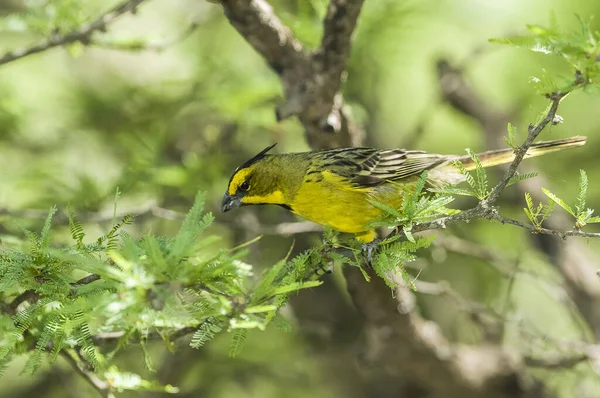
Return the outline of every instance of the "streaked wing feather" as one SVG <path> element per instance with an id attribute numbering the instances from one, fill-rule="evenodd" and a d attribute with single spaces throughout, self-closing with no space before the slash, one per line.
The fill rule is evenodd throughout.
<path id="1" fill-rule="evenodd" d="M 383 184 L 387 181 L 396 181 L 420 174 L 424 171 L 432 168 L 448 160 L 447 156 L 432 154 L 428 154 L 423 151 L 414 151 L 401 149 L 381 150 L 370 148 L 345 148 L 320 152 L 324 161 L 323 167 L 347 179 L 352 185 L 360 187 L 372 187 Z"/>

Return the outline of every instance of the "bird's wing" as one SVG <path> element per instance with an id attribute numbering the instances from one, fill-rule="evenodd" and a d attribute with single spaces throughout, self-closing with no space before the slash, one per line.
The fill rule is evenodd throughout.
<path id="1" fill-rule="evenodd" d="M 449 160 L 447 156 L 426 153 L 422 151 L 416 151 L 400 149 L 382 150 L 370 148 L 345 148 L 324 152 L 324 162 L 323 167 L 343 177 L 356 187 L 372 187 L 383 184 L 387 181 L 396 181 L 420 174 L 425 171 Z"/>

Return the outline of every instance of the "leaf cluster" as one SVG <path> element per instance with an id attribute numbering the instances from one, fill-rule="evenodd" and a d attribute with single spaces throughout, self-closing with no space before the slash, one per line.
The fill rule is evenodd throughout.
<path id="1" fill-rule="evenodd" d="M 430 190 L 425 189 L 428 183 L 428 172 L 424 171 L 412 189 L 410 186 L 402 184 L 395 184 L 403 198 L 401 206 L 397 209 L 374 200 L 370 200 L 371 204 L 381 210 L 383 214 L 380 218 L 371 223 L 371 227 L 401 227 L 404 233 L 411 242 L 415 241 L 411 233 L 412 226 L 418 223 L 429 221 L 439 217 L 458 213 L 458 210 L 448 208 L 447 206 L 455 199 L 447 193 L 449 192 L 436 192 L 432 194 Z"/>
<path id="2" fill-rule="evenodd" d="M 212 214 L 203 214 L 204 195 L 199 194 L 176 235 L 172 238 L 148 234 L 136 239 L 123 229 L 134 220 L 128 215 L 119 221 L 105 234 L 96 239 L 86 239 L 84 228 L 69 208 L 67 212 L 73 245 L 57 248 L 52 246 L 51 221 L 57 209 L 52 207 L 40 232 L 24 231 L 27 240 L 20 248 L 0 251 L 0 373 L 15 356 L 25 353 L 28 357 L 23 372 L 29 374 L 35 372 L 46 358 L 52 363 L 62 352 L 72 352 L 82 366 L 90 368 L 102 379 L 109 380 L 114 389 L 152 389 L 173 390 L 170 386 L 161 387 L 136 375 L 118 370 L 113 363 L 114 355 L 130 344 L 140 343 L 147 367 L 152 368 L 150 359 L 146 356 L 145 341 L 152 339 L 161 339 L 170 347 L 173 336 L 180 336 L 181 330 L 193 332 L 191 346 L 197 349 L 223 331 L 233 331 L 230 355 L 239 353 L 249 329 L 264 329 L 292 292 L 319 284 L 309 266 L 308 255 L 302 255 L 289 261 L 285 259 L 268 269 L 258 278 L 254 278 L 252 266 L 242 261 L 247 251 L 243 248 L 214 250 L 215 237 L 206 233 L 213 220 Z M 119 337 L 110 351 L 105 341 L 114 341 L 114 336 Z"/>
<path id="3" fill-rule="evenodd" d="M 591 29 L 591 20 L 577 16 L 579 23 L 579 31 L 565 31 L 559 25 L 555 15 L 552 15 L 548 26 L 532 25 L 527 25 L 528 34 L 509 37 L 491 39 L 490 41 L 528 49 L 534 52 L 549 55 L 557 55 L 564 59 L 572 69 L 576 77 L 575 82 L 569 80 L 563 83 L 556 82 L 555 78 L 545 71 L 540 76 L 531 78 L 539 93 L 546 94 L 560 92 L 564 93 L 572 91 L 575 87 L 582 87 L 591 84 L 599 85 L 598 78 L 600 73 L 600 32 Z"/>
<path id="4" fill-rule="evenodd" d="M 551 207 L 555 203 L 557 204 L 575 218 L 575 228 L 579 230 L 588 224 L 595 223 L 600 223 L 600 216 L 594 216 L 594 210 L 586 207 L 586 201 L 588 185 L 588 178 L 586 173 L 584 170 L 580 170 L 580 178 L 578 188 L 578 194 L 574 205 L 569 205 L 562 199 L 544 187 L 542 190 L 549 199 L 550 205 Z"/>

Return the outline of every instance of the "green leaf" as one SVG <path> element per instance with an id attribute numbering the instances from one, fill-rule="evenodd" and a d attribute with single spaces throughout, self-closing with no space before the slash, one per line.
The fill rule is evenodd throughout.
<path id="1" fill-rule="evenodd" d="M 528 179 L 533 178 L 538 176 L 538 172 L 532 172 L 530 173 L 515 175 L 508 180 L 507 186 L 509 186 L 520 182 Z"/>
<path id="2" fill-rule="evenodd" d="M 486 198 L 489 194 L 488 187 L 487 175 L 485 170 L 481 162 L 476 153 L 467 148 L 467 152 L 471 158 L 475 163 L 476 167 L 475 171 L 476 179 L 475 191 L 477 198 L 481 200 Z"/>
<path id="3" fill-rule="evenodd" d="M 460 160 L 454 160 L 453 159 L 452 164 L 458 168 L 461 173 L 465 178 L 465 180 L 470 187 L 471 188 L 472 196 L 479 197 L 478 193 L 477 192 L 477 184 L 474 178 L 469 171 L 467 171 L 463 164 Z"/>
<path id="4" fill-rule="evenodd" d="M 411 232 L 412 228 L 412 225 L 407 225 L 403 226 L 403 232 L 408 240 L 409 241 L 413 243 L 415 243 L 415 239 L 412 234 Z"/>
<path id="5" fill-rule="evenodd" d="M 447 186 L 439 189 L 430 189 L 429 191 L 431 192 L 440 194 L 445 195 L 452 195 L 469 196 L 474 197 L 475 195 L 473 192 L 468 190 L 456 187 L 451 186 Z"/>
<path id="6" fill-rule="evenodd" d="M 515 143 L 515 137 L 517 133 L 517 130 L 515 126 L 513 126 L 509 121 L 507 128 L 508 133 L 508 137 L 503 137 L 507 145 L 512 148 L 514 149 L 518 146 Z"/>
<path id="7" fill-rule="evenodd" d="M 223 329 L 221 321 L 220 321 L 213 317 L 206 319 L 198 328 L 193 334 L 190 342 L 190 346 L 197 349 L 203 346 L 207 342 L 215 337 Z"/>
<path id="8" fill-rule="evenodd" d="M 412 219 L 416 213 L 417 203 L 422 192 L 427 182 L 428 172 L 426 169 L 421 175 L 415 186 L 413 190 L 408 196 L 408 198 L 405 197 L 402 206 L 403 211 L 407 219 Z"/>
<path id="9" fill-rule="evenodd" d="M 578 187 L 578 192 L 577 199 L 575 207 L 577 214 L 581 214 L 585 209 L 588 184 L 588 180 L 586 172 L 584 170 L 580 170 L 580 179 Z"/>
<path id="10" fill-rule="evenodd" d="M 71 235 L 73 239 L 76 243 L 78 247 L 81 247 L 83 239 L 85 235 L 82 224 L 78 220 L 71 207 L 67 206 L 66 212 L 69 223 L 69 228 Z"/>
<path id="11" fill-rule="evenodd" d="M 554 202 L 560 206 L 570 214 L 575 217 L 577 217 L 576 213 L 573 210 L 573 209 L 560 198 L 548 190 L 544 188 L 542 188 L 543 193 L 547 196 Z"/>
<path id="12" fill-rule="evenodd" d="M 50 242 L 50 230 L 52 219 L 57 210 L 56 206 L 52 206 L 49 211 L 44 223 L 40 236 L 39 241 L 39 249 L 43 249 L 48 247 Z"/>
<path id="13" fill-rule="evenodd" d="M 523 209 L 526 215 L 529 220 L 533 225 L 538 226 L 537 216 L 537 212 L 534 209 L 533 201 L 530 194 L 526 191 L 525 196 L 527 207 Z"/>
<path id="14" fill-rule="evenodd" d="M 193 251 L 193 247 L 199 235 L 213 222 L 214 218 L 209 212 L 203 216 L 204 205 L 205 201 L 205 193 L 199 192 L 196 196 L 194 204 L 186 216 L 177 234 L 170 244 L 170 253 L 168 257 L 171 262 L 178 262 L 183 258 L 190 255 Z"/>
<path id="15" fill-rule="evenodd" d="M 242 328 L 238 329 L 234 329 L 232 339 L 229 352 L 229 356 L 234 358 L 242 351 L 245 341 L 247 337 L 248 330 Z"/>
<path id="16" fill-rule="evenodd" d="M 298 282 L 282 286 L 276 288 L 272 291 L 272 295 L 276 295 L 285 294 L 299 290 L 319 286 L 324 282 L 321 281 L 308 281 L 304 282 Z"/>
<path id="17" fill-rule="evenodd" d="M 250 314 L 268 312 L 275 311 L 279 308 L 278 307 L 274 305 L 258 305 L 260 306 L 255 306 L 249 307 L 244 310 L 244 312 Z"/>
<path id="18" fill-rule="evenodd" d="M 543 206 L 542 208 L 541 215 L 541 219 L 540 224 L 542 223 L 550 216 L 553 211 L 556 204 L 556 202 L 550 199 L 548 204 Z"/>

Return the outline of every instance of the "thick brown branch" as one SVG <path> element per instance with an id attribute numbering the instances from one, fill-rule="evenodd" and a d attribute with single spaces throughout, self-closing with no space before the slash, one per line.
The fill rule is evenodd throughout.
<path id="1" fill-rule="evenodd" d="M 324 26 L 324 32 L 320 48 L 315 51 L 312 57 L 312 66 L 313 74 L 312 82 L 315 86 L 311 88 L 315 92 L 302 113 L 302 117 L 307 120 L 316 120 L 325 129 L 334 132 L 340 132 L 342 127 L 341 113 L 341 97 L 335 101 L 336 94 L 338 97 L 342 84 L 343 77 L 350 52 L 352 35 L 357 23 L 363 2 L 362 0 L 332 0 L 329 4 L 326 17 L 323 22 Z"/>
<path id="2" fill-rule="evenodd" d="M 265 0 L 223 0 L 221 3 L 230 22 L 267 62 L 281 78 L 285 100 L 276 110 L 278 121 L 296 115 L 304 126 L 308 143 L 314 149 L 360 145 L 363 139 L 362 130 L 352 122 L 349 111 L 344 105 L 340 90 L 342 82 L 342 77 L 350 50 L 351 38 L 363 1 L 350 2 L 335 0 L 330 4 L 324 23 L 325 31 L 322 41 L 322 46 L 311 55 L 275 14 L 271 6 Z"/>
<path id="3" fill-rule="evenodd" d="M 77 42 L 87 43 L 90 39 L 93 33 L 106 30 L 107 26 L 126 13 L 135 13 L 139 4 L 147 0 L 129 0 L 121 3 L 89 24 L 85 24 L 74 30 L 63 35 L 58 34 L 47 39 L 35 45 L 30 47 L 9 52 L 0 58 L 0 65 L 5 64 L 23 58 L 27 56 L 45 51 L 55 47 L 71 44 Z"/>
<path id="4" fill-rule="evenodd" d="M 402 286 L 395 290 L 396 300 L 392 300 L 381 279 L 373 275 L 370 283 L 366 283 L 360 271 L 353 267 L 345 267 L 345 273 L 348 283 L 348 288 L 355 305 L 366 318 L 366 336 L 368 349 L 364 356 L 363 365 L 366 369 L 383 367 L 388 372 L 405 377 L 426 387 L 430 396 L 475 397 L 534 397 L 533 390 L 523 379 L 521 372 L 522 368 L 518 355 L 497 345 L 469 346 L 453 345 L 445 338 L 436 324 L 421 317 L 416 307 L 414 295 L 406 288 Z"/>
<path id="5" fill-rule="evenodd" d="M 293 35 L 290 29 L 283 24 L 275 14 L 271 6 L 265 0 L 222 0 L 222 4 L 226 16 L 234 28 L 242 35 L 279 75 L 288 70 L 297 68 L 299 64 L 303 64 L 306 60 L 307 56 L 302 45 Z"/>

